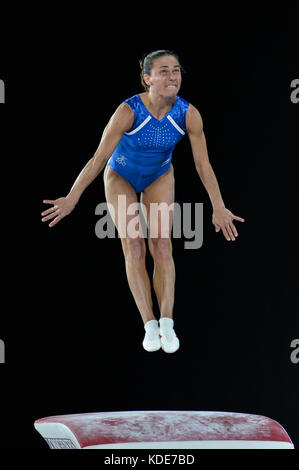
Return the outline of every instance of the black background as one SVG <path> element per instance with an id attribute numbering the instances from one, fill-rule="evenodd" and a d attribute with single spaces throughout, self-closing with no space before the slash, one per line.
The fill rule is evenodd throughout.
<path id="1" fill-rule="evenodd" d="M 247 6 L 159 2 L 154 4 L 116 4 L 93 10 L 79 6 L 65 12 L 51 6 L 5 12 L 2 21 L 0 78 L 5 81 L 6 103 L 0 106 L 1 124 L 2 190 L 1 215 L 3 288 L 0 333 L 6 348 L 6 363 L 0 367 L 2 448 L 42 449 L 48 447 L 32 425 L 35 420 L 49 415 L 116 410 L 206 410 L 233 411 L 265 415 L 276 420 L 286 429 L 295 445 L 299 447 L 299 365 L 290 361 L 290 342 L 299 336 L 298 298 L 298 204 L 296 166 L 298 155 L 298 106 L 290 101 L 291 81 L 298 77 L 298 12 L 293 1 L 281 6 L 253 1 Z M 84 193 L 74 212 L 52 229 L 40 222 L 43 200 L 66 195 L 78 173 L 96 150 L 104 127 L 117 106 L 125 99 L 141 91 L 138 60 L 143 54 L 161 48 L 176 51 L 186 72 L 180 94 L 198 108 L 202 115 L 210 159 L 216 174 L 226 206 L 247 221 L 237 225 L 239 236 L 235 242 L 227 242 L 221 233 L 216 234 L 211 222 L 212 210 L 208 196 L 195 170 L 190 145 L 187 137 L 178 144 L 173 157 L 176 181 L 176 202 L 204 202 L 204 242 L 199 250 L 185 250 L 181 239 L 173 241 L 176 278 L 175 326 L 182 345 L 176 354 L 148 353 L 142 349 L 143 325 L 127 284 L 120 241 L 116 239 L 99 240 L 95 234 L 95 205 L 105 200 L 102 174 L 97 178 Z M 148 258 L 149 273 L 153 262 Z"/>

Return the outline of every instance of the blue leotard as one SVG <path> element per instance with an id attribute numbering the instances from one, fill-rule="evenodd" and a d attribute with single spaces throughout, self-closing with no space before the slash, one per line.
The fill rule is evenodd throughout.
<path id="1" fill-rule="evenodd" d="M 147 109 L 143 103 L 140 96 L 137 94 L 123 101 L 130 106 L 134 113 L 134 119 L 132 127 L 128 132 L 124 133 L 113 153 L 107 163 L 110 167 L 124 178 L 131 183 L 137 193 L 142 191 L 171 167 L 172 152 L 175 146 L 186 133 L 186 129 L 185 118 L 189 103 L 177 95 L 175 103 L 169 112 L 160 120 L 156 119 Z"/>

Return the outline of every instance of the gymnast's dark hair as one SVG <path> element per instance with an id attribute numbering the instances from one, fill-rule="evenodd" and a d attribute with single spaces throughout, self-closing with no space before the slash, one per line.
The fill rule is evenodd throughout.
<path id="1" fill-rule="evenodd" d="M 139 63 L 141 71 L 140 70 L 140 75 L 141 83 L 145 90 L 146 91 L 147 91 L 149 87 L 145 82 L 143 77 L 144 73 L 150 75 L 152 67 L 153 67 L 154 60 L 160 57 L 165 56 L 170 56 L 168 55 L 175 57 L 178 61 L 179 65 L 181 63 L 180 62 L 177 54 L 172 51 L 168 50 L 157 50 L 144 55 L 140 60 Z M 182 67 L 180 66 L 181 67 L 181 71 L 183 71 Z"/>

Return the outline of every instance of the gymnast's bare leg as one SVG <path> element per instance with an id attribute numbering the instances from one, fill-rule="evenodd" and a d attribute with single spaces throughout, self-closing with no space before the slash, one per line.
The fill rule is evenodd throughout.
<path id="1" fill-rule="evenodd" d="M 180 343 L 174 330 L 173 312 L 175 291 L 175 266 L 172 254 L 171 234 L 173 219 L 174 185 L 174 174 L 172 166 L 165 174 L 161 176 L 145 189 L 141 196 L 141 202 L 145 205 L 146 209 L 148 228 L 148 237 L 149 249 L 154 261 L 153 285 L 156 294 L 160 309 L 160 318 L 159 322 L 161 347 L 166 353 L 173 353 L 179 349 Z M 150 216 L 154 205 L 159 205 L 160 210 L 155 212 L 155 217 Z"/>
<path id="2" fill-rule="evenodd" d="M 125 260 L 126 272 L 129 286 L 141 316 L 144 324 L 151 320 L 156 320 L 153 311 L 150 280 L 146 268 L 145 260 L 146 256 L 146 245 L 143 237 L 131 238 L 128 233 L 126 237 L 120 238 Z M 126 209 L 130 204 L 138 202 L 136 193 L 131 184 L 107 165 L 104 172 L 105 193 L 107 202 L 113 205 L 115 214 L 111 214 L 116 227 L 119 230 L 118 197 L 120 195 L 126 195 Z M 126 215 L 126 227 L 130 221 L 136 215 Z"/>
<path id="3" fill-rule="evenodd" d="M 125 259 L 126 271 L 129 286 L 144 323 L 146 334 L 143 346 L 148 351 L 156 351 L 162 347 L 165 352 L 173 352 L 178 349 L 178 340 L 174 332 L 172 316 L 174 300 L 175 271 L 170 236 L 172 224 L 172 212 L 169 210 L 166 218 L 160 214 L 157 223 L 159 227 L 152 227 L 148 218 L 149 232 L 149 248 L 154 260 L 154 270 L 153 283 L 160 309 L 160 328 L 153 312 L 153 306 L 150 280 L 146 268 L 146 245 L 143 237 L 132 238 L 128 232 L 125 237 L 121 237 L 122 246 Z M 105 193 L 107 202 L 113 205 L 115 213 L 111 215 L 118 230 L 119 230 L 118 195 L 126 195 L 126 226 L 135 215 L 127 215 L 127 208 L 130 204 L 138 202 L 136 193 L 132 185 L 107 165 L 104 174 Z M 164 202 L 171 204 L 174 198 L 174 186 L 173 167 L 148 187 L 142 194 L 141 202 L 146 206 L 148 215 L 150 213 L 150 204 Z M 167 238 L 162 238 L 163 231 L 162 223 L 167 223 L 168 234 Z M 157 229 L 155 238 L 151 236 L 154 228 Z M 163 334 L 160 343 L 160 334 L 161 330 Z"/>
<path id="4" fill-rule="evenodd" d="M 173 313 L 175 286 L 175 266 L 172 254 L 171 234 L 173 218 L 173 211 L 167 209 L 174 203 L 174 174 L 172 165 L 169 170 L 147 187 L 141 195 L 141 201 L 145 206 L 147 210 L 148 238 L 149 249 L 154 262 L 153 285 L 157 298 L 160 309 L 160 317 L 173 318 Z M 158 217 L 154 217 L 150 218 L 151 208 L 155 204 L 160 204 L 165 203 L 158 212 Z"/>

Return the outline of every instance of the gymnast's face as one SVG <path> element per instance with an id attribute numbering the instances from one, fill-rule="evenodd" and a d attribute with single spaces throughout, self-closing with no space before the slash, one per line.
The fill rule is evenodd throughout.
<path id="1" fill-rule="evenodd" d="M 180 65 L 175 57 L 170 55 L 166 55 L 155 59 L 152 67 L 150 75 L 146 74 L 144 75 L 144 79 L 146 83 L 150 85 L 150 93 L 159 94 L 157 95 L 168 97 L 174 97 L 178 92 L 180 88 L 182 79 L 181 74 L 181 69 Z"/>

